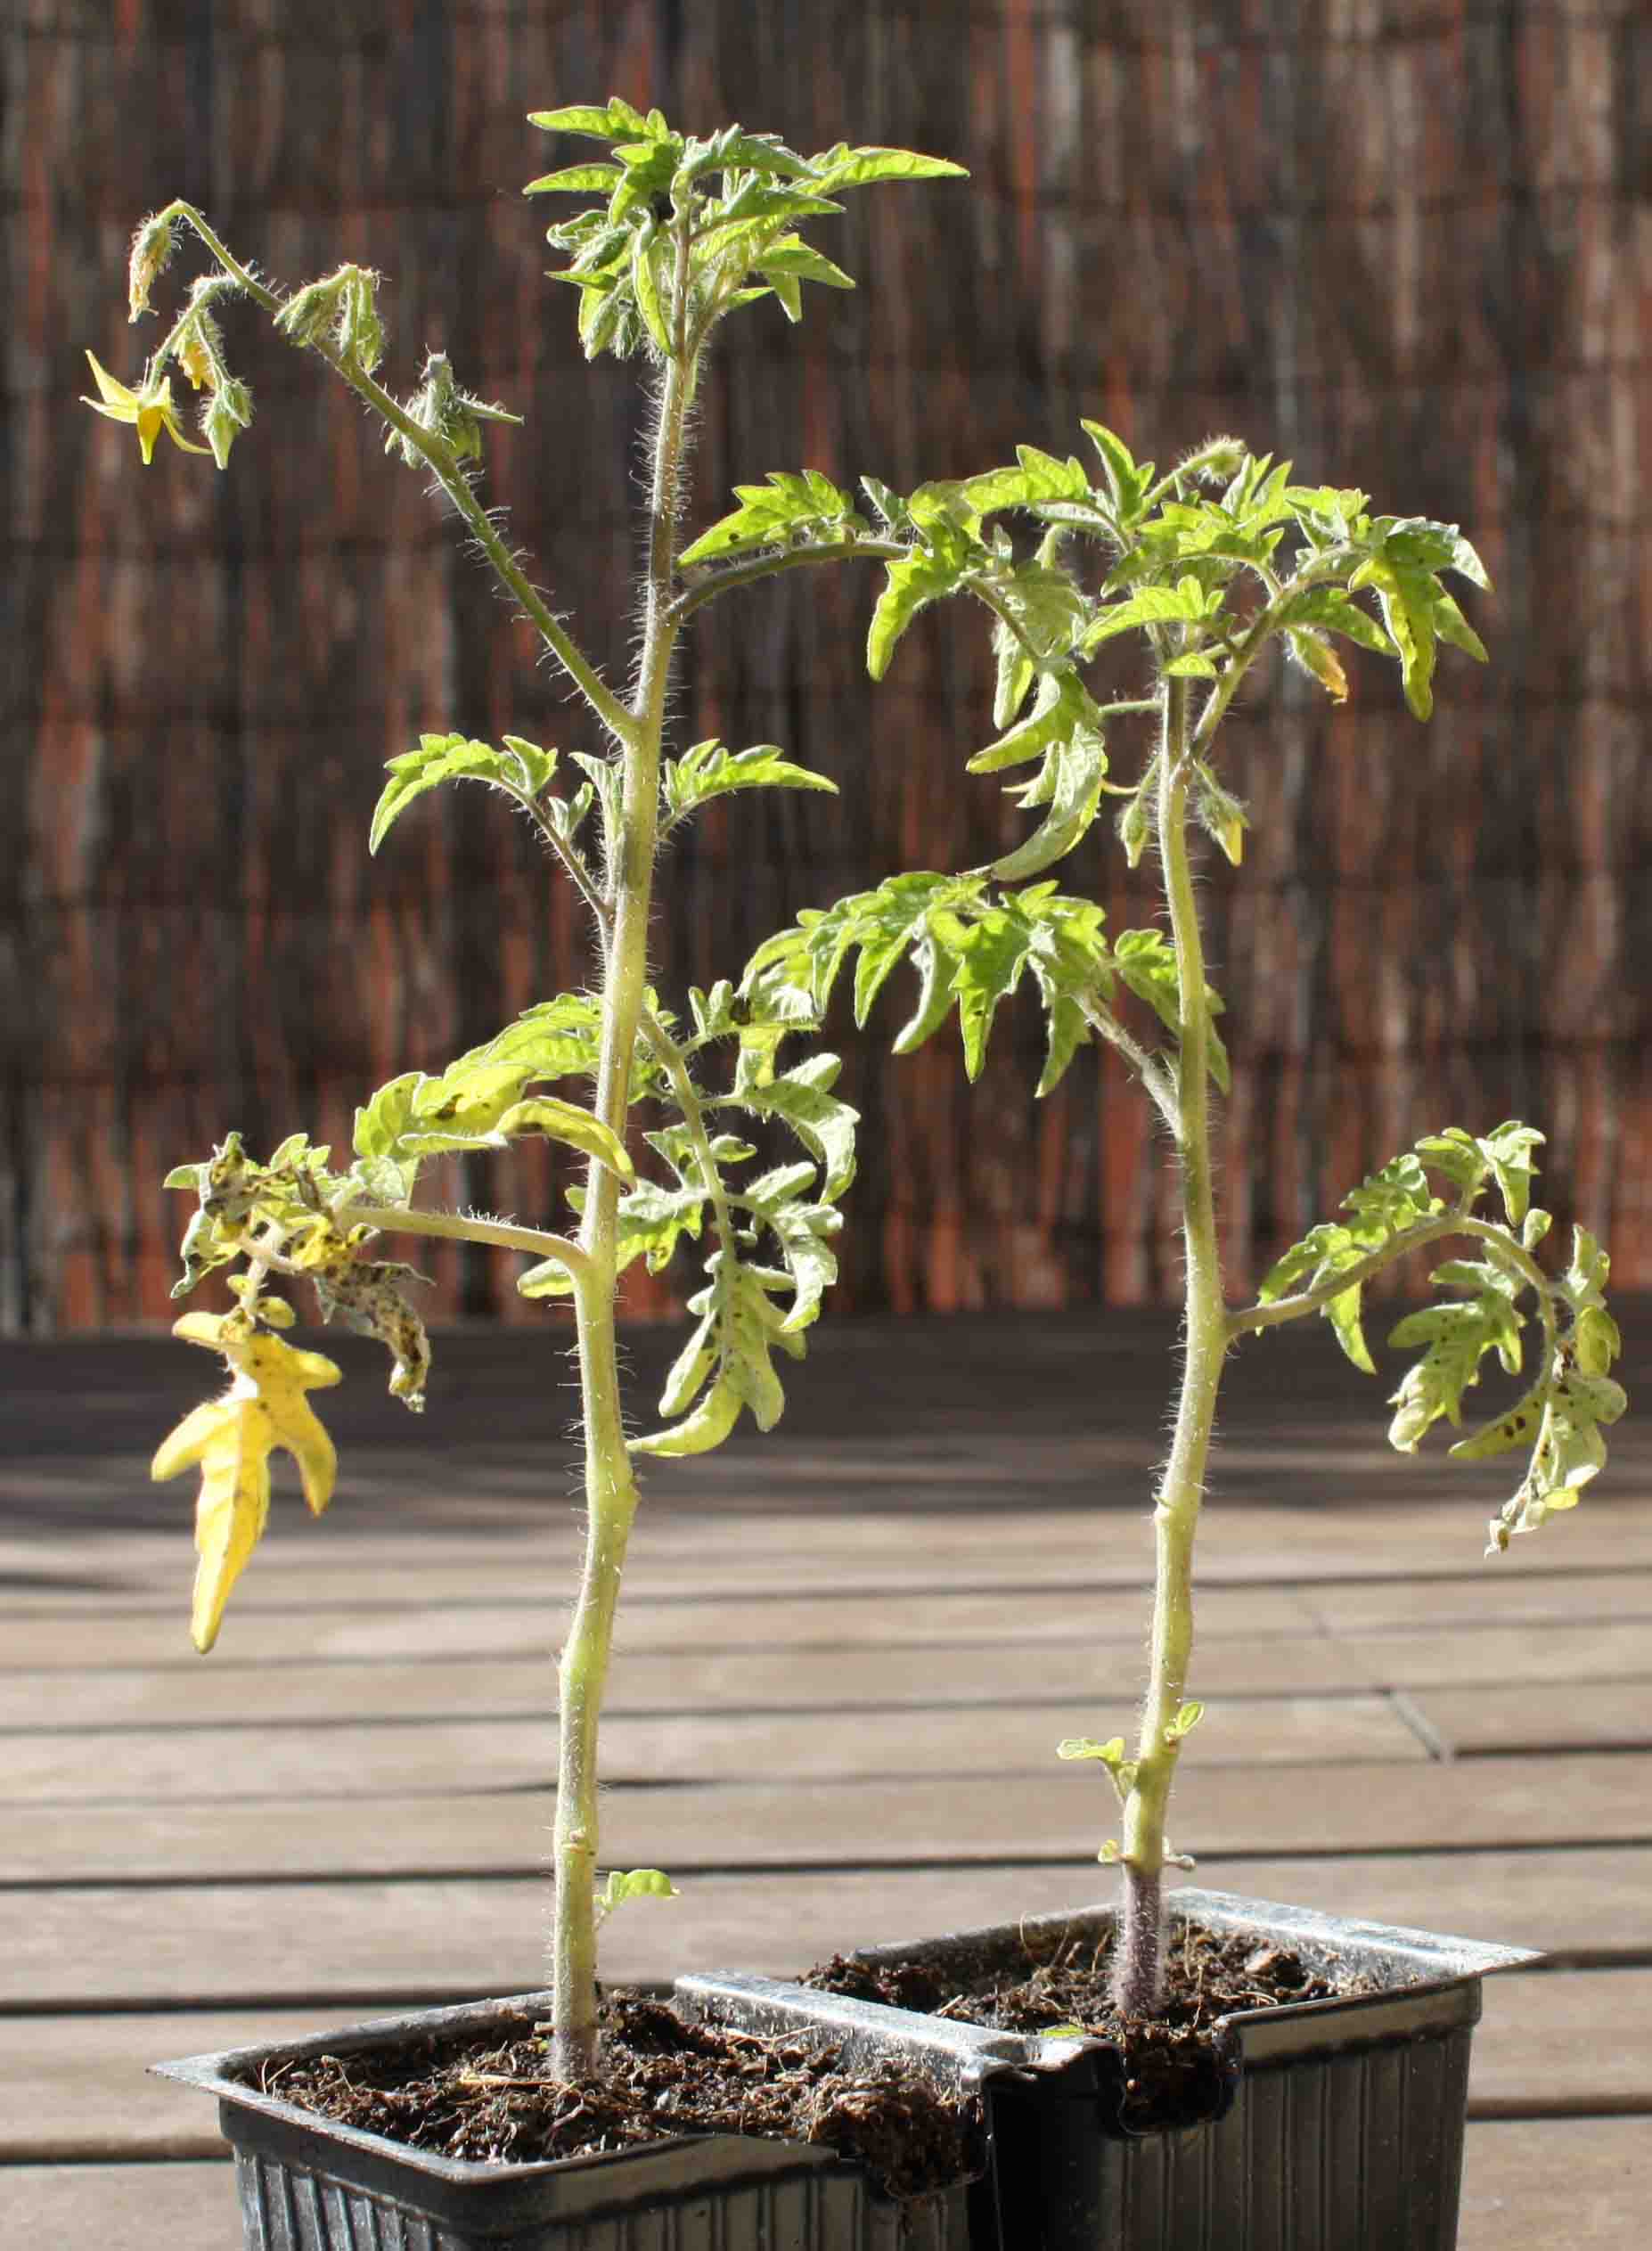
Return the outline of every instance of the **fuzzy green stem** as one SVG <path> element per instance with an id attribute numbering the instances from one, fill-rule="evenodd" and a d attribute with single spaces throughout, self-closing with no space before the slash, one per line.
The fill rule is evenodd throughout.
<path id="1" fill-rule="evenodd" d="M 1316 1313 L 1347 1290 L 1363 1286 L 1400 1257 L 1446 1237 L 1463 1236 L 1484 1240 L 1493 1247 L 1536 1292 L 1546 1326 L 1553 1325 L 1552 1287 L 1539 1263 L 1509 1239 L 1507 1230 L 1455 1209 L 1408 1227 L 1360 1260 L 1338 1270 L 1335 1275 L 1306 1290 L 1268 1303 L 1261 1302 L 1229 1314 L 1226 1329 L 1230 1340 Z"/>
<path id="2" fill-rule="evenodd" d="M 1174 1136 L 1179 1130 L 1179 1116 L 1174 1085 L 1162 1060 L 1144 1048 L 1102 1003 L 1093 998 L 1082 998 L 1078 1004 L 1086 1022 L 1096 1034 L 1117 1051 L 1134 1070 Z"/>
<path id="3" fill-rule="evenodd" d="M 576 1278 L 591 1265 L 580 1245 L 557 1235 L 506 1223 L 466 1216 L 348 1202 L 332 1207 L 330 1216 L 337 1225 L 347 1228 L 363 1224 L 379 1232 L 409 1233 L 425 1237 L 463 1240 L 528 1253 L 540 1259 L 556 1259 Z"/>
<path id="4" fill-rule="evenodd" d="M 565 2080 L 591 2076 L 597 2067 L 596 1879 L 599 1850 L 598 1730 L 611 1649 L 615 1608 L 637 1495 L 625 1437 L 615 1331 L 619 1182 L 608 1166 L 593 1160 L 587 1176 L 580 1242 L 589 1265 L 575 1292 L 585 1439 L 586 1550 L 583 1574 L 560 1666 L 560 1741 L 553 1851 L 555 1873 L 551 2068 Z M 634 1055 L 645 1009 L 648 929 L 658 832 L 660 751 L 671 660 L 678 628 L 670 616 L 678 503 L 696 367 L 686 333 L 689 240 L 686 222 L 679 220 L 674 295 L 675 344 L 661 381 L 653 454 L 643 640 L 627 730 L 617 826 L 608 837 L 608 889 L 616 904 L 606 954 L 596 1113 L 617 1136 L 625 1135 Z"/>
<path id="5" fill-rule="evenodd" d="M 722 1172 L 710 1146 L 710 1134 L 699 1093 L 692 1080 L 683 1049 L 665 1027 L 645 1007 L 642 1019 L 642 1030 L 661 1068 L 666 1071 L 691 1143 L 701 1180 L 712 1203 L 714 1224 L 718 1239 L 732 1257 L 735 1248 L 734 1220 Z"/>
<path id="6" fill-rule="evenodd" d="M 1186 681 L 1171 678 L 1166 686 L 1160 768 L 1157 841 L 1178 966 L 1180 1036 L 1177 1067 L 1177 1141 L 1185 1249 L 1185 1360 L 1174 1439 L 1155 1504 L 1156 1584 L 1149 1676 L 1132 1784 L 1125 1797 L 1122 1854 L 1125 1892 L 1114 1996 L 1122 2011 L 1141 2017 L 1157 2013 L 1162 1998 L 1163 1870 L 1166 1862 L 1165 1812 L 1181 1742 L 1173 1727 L 1183 1703 L 1193 1640 L 1192 1557 L 1220 1379 L 1228 1340 L 1214 1212 L 1210 1140 L 1209 1011 L 1202 941 L 1186 836 L 1190 768 Z"/>
<path id="7" fill-rule="evenodd" d="M 857 557 L 873 561 L 899 561 L 912 552 L 905 544 L 869 536 L 860 536 L 759 555 L 748 561 L 719 568 L 707 567 L 703 577 L 687 573 L 694 581 L 669 604 L 667 614 L 673 625 L 680 626 L 688 617 L 723 593 L 799 567 Z"/>

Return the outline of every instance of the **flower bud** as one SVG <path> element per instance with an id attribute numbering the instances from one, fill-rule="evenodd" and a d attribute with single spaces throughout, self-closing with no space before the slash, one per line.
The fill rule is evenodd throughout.
<path id="1" fill-rule="evenodd" d="M 170 259 L 175 245 L 171 220 L 164 217 L 154 217 L 143 222 L 135 233 L 130 252 L 128 282 L 129 320 L 135 321 L 142 314 L 151 310 L 149 293 L 151 286 Z"/>

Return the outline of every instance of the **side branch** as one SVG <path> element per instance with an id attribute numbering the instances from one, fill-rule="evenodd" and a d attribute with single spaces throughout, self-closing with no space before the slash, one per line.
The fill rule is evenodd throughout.
<path id="1" fill-rule="evenodd" d="M 901 561 L 912 551 L 903 543 L 862 536 L 765 554 L 748 561 L 718 569 L 707 568 L 704 576 L 696 575 L 666 608 L 665 620 L 678 627 L 694 612 L 722 593 L 782 572 L 811 564 L 862 557 L 879 561 Z"/>
<path id="2" fill-rule="evenodd" d="M 1120 1053 L 1134 1071 L 1161 1114 L 1174 1138 L 1179 1142 L 1181 1132 L 1180 1110 L 1173 1077 L 1161 1060 L 1145 1049 L 1103 1004 L 1092 999 L 1084 999 L 1078 1004 L 1089 1027 Z"/>
<path id="3" fill-rule="evenodd" d="M 494 570 L 609 733 L 624 744 L 632 741 L 635 724 L 620 699 L 615 696 L 523 573 L 446 444 L 416 422 L 383 387 L 322 337 L 312 337 L 308 345 L 425 462 L 487 556 Z M 235 259 L 198 210 L 179 200 L 159 217 L 184 220 L 235 282 L 273 318 L 281 313 L 283 301 Z"/>
<path id="4" fill-rule="evenodd" d="M 592 1262 L 581 1246 L 563 1237 L 511 1224 L 450 1214 L 348 1203 L 331 1208 L 331 1218 L 341 1226 L 366 1225 L 384 1233 L 402 1232 L 428 1237 L 471 1241 L 519 1251 L 560 1264 L 577 1280 L 589 1275 Z"/>
<path id="5" fill-rule="evenodd" d="M 1345 1292 L 1362 1286 L 1403 1256 L 1448 1236 L 1465 1236 L 1485 1240 L 1519 1271 L 1546 1305 L 1550 1287 L 1542 1267 L 1500 1227 L 1454 1209 L 1402 1231 L 1385 1244 L 1309 1289 L 1270 1303 L 1258 1303 L 1228 1314 L 1226 1327 L 1230 1340 L 1314 1314 Z"/>

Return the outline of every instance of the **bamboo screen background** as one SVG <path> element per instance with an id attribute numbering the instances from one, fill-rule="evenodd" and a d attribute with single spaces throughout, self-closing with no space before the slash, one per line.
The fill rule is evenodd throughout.
<path id="1" fill-rule="evenodd" d="M 987 468 L 1024 439 L 1066 454 L 1090 413 L 1160 461 L 1225 428 L 1395 510 L 1462 521 L 1498 587 L 1464 602 L 1493 652 L 1489 672 L 1445 652 L 1430 726 L 1404 712 L 1396 669 L 1353 652 L 1345 709 L 1274 672 L 1228 724 L 1228 769 L 1256 819 L 1243 871 L 1206 864 L 1214 959 L 1239 1071 L 1223 1128 L 1224 1221 L 1237 1287 L 1371 1166 L 1441 1122 L 1541 1124 L 1550 1201 L 1609 1236 L 1622 1282 L 1652 1286 L 1648 536 L 1652 33 L 1635 0 L 12 0 L 0 42 L 4 65 L 5 805 L 14 842 L 0 865 L 0 1323 L 30 1330 L 162 1318 L 186 1206 L 159 1181 L 233 1125 L 260 1151 L 298 1124 L 346 1146 L 353 1104 L 395 1069 L 440 1063 L 584 972 L 582 919 L 516 823 L 484 791 L 438 792 L 368 862 L 364 842 L 384 761 L 430 727 L 596 747 L 479 569 L 333 381 L 230 308 L 229 352 L 258 405 L 226 475 L 165 447 L 144 472 L 129 438 L 78 406 L 86 346 L 128 378 L 157 331 L 125 325 L 125 248 L 135 220 L 179 192 L 287 286 L 354 258 L 385 270 L 391 385 L 411 389 L 425 348 L 448 348 L 464 385 L 527 412 L 526 429 L 490 430 L 484 488 L 614 680 L 625 675 L 640 414 L 631 372 L 578 356 L 570 295 L 542 281 L 548 206 L 517 191 L 568 153 L 525 124 L 527 109 L 619 93 L 692 130 L 735 119 L 812 150 L 845 136 L 954 156 L 971 182 L 868 191 L 819 236 L 862 287 L 812 296 L 799 332 L 769 306 L 732 323 L 703 397 L 691 521 L 722 512 L 731 484 L 801 464 L 896 485 Z M 863 676 L 870 569 L 790 575 L 703 614 L 678 677 L 679 741 L 776 741 L 838 780 L 842 794 L 725 799 L 672 850 L 655 954 L 667 997 L 732 971 L 777 922 L 901 866 L 977 864 L 1025 831 L 1025 818 L 961 765 L 993 733 L 979 613 L 927 612 L 876 691 Z M 1016 1007 L 973 1093 L 952 1039 L 889 1065 L 897 993 L 865 1037 L 838 1025 L 864 1143 L 843 1248 L 847 1306 L 934 1310 L 1162 1297 L 1176 1274 L 1167 1182 L 1144 1102 L 1094 1053 L 1036 1104 L 1037 1011 Z M 448 1195 L 530 1218 L 555 1212 L 565 1176 L 544 1150 L 449 1171 Z M 438 1314 L 543 1320 L 511 1289 L 514 1261 L 430 1247 Z M 1060 872 L 1124 927 L 1152 913 L 1103 824 Z M 631 1292 L 638 1314 L 672 1302 L 666 1276 Z"/>

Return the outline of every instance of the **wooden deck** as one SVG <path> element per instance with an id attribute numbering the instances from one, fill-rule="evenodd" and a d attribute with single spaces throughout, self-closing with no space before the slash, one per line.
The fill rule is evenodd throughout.
<path id="1" fill-rule="evenodd" d="M 554 1645 L 574 1549 L 568 1366 L 535 1331 L 441 1338 L 430 1411 L 420 1424 L 387 1400 L 372 1352 L 329 1341 L 351 1378 L 328 1402 L 343 1467 L 332 1513 L 315 1526 L 287 1487 L 209 1661 L 187 1644 L 192 1486 L 149 1486 L 146 1456 L 212 1367 L 164 1338 L 0 1347 L 0 1729 L 5 1733 L 0 2239 L 80 2251 L 231 2251 L 238 2239 L 229 2172 L 200 2100 L 143 2075 L 147 2059 L 542 1982 Z M 660 1980 L 686 1966 L 795 1970 L 827 1951 L 1105 1896 L 1092 1854 L 1108 1817 L 1095 1769 L 1055 1763 L 1058 1737 L 1127 1727 L 1141 1658 L 1149 1476 L 1161 1445 L 1166 1322 L 1102 1317 L 829 1327 L 795 1379 L 789 1431 L 652 1472 L 632 1559 L 609 1729 L 606 1860 L 666 1866 L 683 1896 L 626 1910 L 609 1929 L 609 1975 Z M 1496 1564 L 1480 1559 L 1497 1471 L 1388 1454 L 1380 1389 L 1345 1369 L 1318 1323 L 1313 1337 L 1247 1346 L 1233 1364 L 1206 1527 L 1195 1689 L 1212 1707 L 1185 1759 L 1174 1829 L 1206 1884 L 1548 1950 L 1549 1968 L 1491 1982 L 1476 2046 L 1461 2251 L 1640 2251 L 1652 2207 L 1652 1440 L 1623 1424 L 1598 1499 Z M 1632 1308 L 1628 1383 L 1647 1368 L 1652 1306 Z M 634 1338 L 640 1399 L 672 1339 Z"/>

